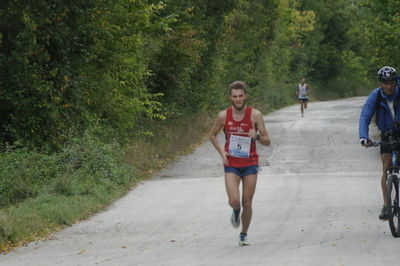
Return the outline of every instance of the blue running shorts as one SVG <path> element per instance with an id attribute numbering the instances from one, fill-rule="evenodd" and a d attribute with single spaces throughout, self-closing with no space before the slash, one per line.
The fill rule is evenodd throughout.
<path id="1" fill-rule="evenodd" d="M 232 167 L 230 166 L 224 167 L 224 172 L 227 173 L 233 173 L 241 177 L 242 178 L 248 175 L 253 175 L 258 173 L 258 165 L 251 165 L 253 166 L 239 167 Z"/>

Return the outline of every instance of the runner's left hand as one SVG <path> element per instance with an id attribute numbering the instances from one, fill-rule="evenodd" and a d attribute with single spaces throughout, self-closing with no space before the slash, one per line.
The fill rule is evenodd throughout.
<path id="1" fill-rule="evenodd" d="M 254 129 L 250 129 L 248 133 L 248 134 L 251 138 L 255 140 L 257 136 L 256 130 Z"/>

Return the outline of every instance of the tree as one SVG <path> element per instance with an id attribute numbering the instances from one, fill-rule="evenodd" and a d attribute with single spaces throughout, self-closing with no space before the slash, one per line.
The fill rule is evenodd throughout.
<path id="1" fill-rule="evenodd" d="M 2 1 L 0 8 L 0 15 L 2 19 L 0 23 L 1 40 L 0 45 L 0 94 L 1 108 L 0 137 L 2 141 L 15 142 L 41 147 L 45 144 L 55 147 L 61 144 L 72 134 L 78 134 L 92 123 L 99 123 L 106 127 L 114 128 L 116 136 L 126 136 L 128 132 L 134 132 L 136 120 L 142 116 L 156 116 L 159 105 L 154 94 L 148 93 L 144 80 L 149 76 L 145 54 L 146 36 L 163 30 L 164 24 L 154 15 L 160 6 L 147 4 L 143 1 L 116 0 L 112 1 L 73 1 L 41 0 L 39 1 Z"/>

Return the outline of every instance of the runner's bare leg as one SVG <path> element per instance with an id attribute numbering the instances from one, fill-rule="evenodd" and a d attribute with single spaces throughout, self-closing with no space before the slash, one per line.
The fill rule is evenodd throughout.
<path id="1" fill-rule="evenodd" d="M 252 202 L 256 187 L 257 178 L 257 174 L 253 174 L 255 175 L 250 175 L 243 177 L 242 183 L 243 189 L 242 202 L 242 206 L 243 210 L 241 218 L 242 218 L 242 233 L 247 233 L 251 221 L 252 215 Z"/>
<path id="2" fill-rule="evenodd" d="M 227 172 L 229 173 L 225 173 L 225 184 L 229 202 L 229 205 L 235 210 L 239 210 L 240 208 L 240 195 L 239 186 L 241 179 L 237 174 L 231 173 Z"/>

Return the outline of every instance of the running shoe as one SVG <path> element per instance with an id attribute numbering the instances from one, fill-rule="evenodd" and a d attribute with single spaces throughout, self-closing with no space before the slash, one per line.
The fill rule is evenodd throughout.
<path id="1" fill-rule="evenodd" d="M 249 245 L 248 238 L 247 239 L 247 234 L 241 233 L 240 232 L 239 239 L 239 246 L 245 246 Z"/>
<path id="2" fill-rule="evenodd" d="M 383 206 L 381 212 L 380 216 L 379 214 L 379 219 L 384 221 L 387 220 L 388 220 L 388 213 L 387 206 Z"/>
<path id="3" fill-rule="evenodd" d="M 240 224 L 240 212 L 237 212 L 237 215 L 235 215 L 235 211 L 232 211 L 231 220 L 230 218 L 231 222 L 231 223 L 234 228 L 238 228 Z"/>

